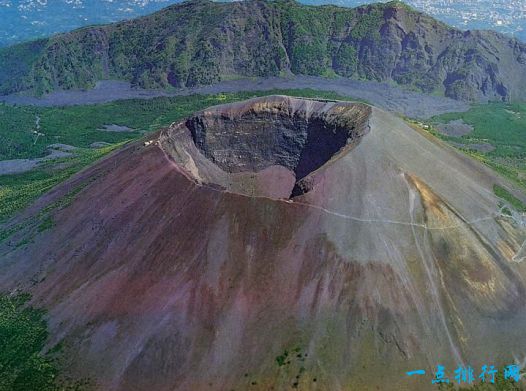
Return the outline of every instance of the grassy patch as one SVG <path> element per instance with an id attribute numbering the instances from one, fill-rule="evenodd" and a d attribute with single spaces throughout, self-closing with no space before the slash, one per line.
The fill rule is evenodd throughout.
<path id="1" fill-rule="evenodd" d="M 51 216 L 46 216 L 39 225 L 38 228 L 38 232 L 43 232 L 53 227 L 54 226 L 54 222 Z"/>
<path id="2" fill-rule="evenodd" d="M 196 111 L 212 105 L 246 99 L 250 97 L 266 95 L 273 93 L 300 96 L 346 99 L 336 94 L 329 92 L 320 92 L 308 89 L 276 90 L 268 92 L 246 92 L 211 95 L 196 95 L 181 97 L 163 97 L 152 99 L 134 99 L 102 104 L 53 108 L 42 108 L 26 106 L 11 106 L 0 103 L 0 160 L 40 157 L 46 155 L 47 145 L 58 143 L 71 145 L 82 148 L 88 148 L 91 143 L 102 141 L 113 144 L 141 137 L 145 133 L 157 130 L 185 117 Z M 135 132 L 111 132 L 99 130 L 110 123 L 131 128 Z M 43 136 L 35 137 L 37 116 L 40 118 L 39 131 Z"/>
<path id="3" fill-rule="evenodd" d="M 499 371 L 495 376 L 494 383 L 489 382 L 482 382 L 468 386 L 460 386 L 458 387 L 452 384 L 441 384 L 436 388 L 440 391 L 525 391 L 526 389 L 521 383 L 517 383 L 512 379 L 504 379 L 503 371 Z"/>
<path id="4" fill-rule="evenodd" d="M 331 92 L 321 92 L 309 89 L 296 89 L 205 95 L 196 95 L 181 97 L 166 97 L 144 100 L 134 99 L 103 104 L 55 108 L 43 108 L 0 105 L 0 160 L 19 158 L 32 158 L 45 155 L 48 144 L 59 143 L 72 145 L 79 148 L 75 157 L 60 159 L 62 169 L 53 164 L 48 164 L 37 169 L 23 174 L 0 176 L 0 222 L 12 217 L 16 212 L 24 208 L 41 195 L 127 141 L 140 138 L 143 134 L 158 130 L 184 118 L 196 111 L 213 105 L 233 102 L 259 96 L 274 94 L 341 100 L 352 100 Z M 115 124 L 135 129 L 135 132 L 117 133 L 97 130 L 107 124 Z M 36 141 L 33 133 L 36 116 L 40 117 L 40 131 L 46 136 L 41 136 Z M 90 144 L 97 141 L 103 141 L 111 144 L 107 147 L 96 149 L 87 148 Z M 42 221 L 40 228 L 45 229 L 49 228 L 51 223 Z M 0 233 L 0 239 L 10 236 L 6 231 Z M 40 216 L 44 220 L 48 216 Z"/>
<path id="5" fill-rule="evenodd" d="M 433 120 L 446 123 L 453 120 L 460 119 L 474 127 L 474 132 L 460 138 L 465 142 L 488 142 L 496 147 L 494 154 L 503 157 L 514 156 L 522 152 L 523 158 L 526 151 L 526 103 L 516 103 L 512 104 L 498 103 L 483 104 L 476 105 L 466 112 L 462 113 L 447 113 L 434 118 Z"/>
<path id="6" fill-rule="evenodd" d="M 4 221 L 20 210 L 24 208 L 38 197 L 51 189 L 58 184 L 64 181 L 80 170 L 121 145 L 122 144 L 117 144 L 99 149 L 92 149 L 80 150 L 75 158 L 64 159 L 65 167 L 58 169 L 51 167 L 47 167 L 21 174 L 13 175 L 0 176 L 0 222 Z"/>
<path id="7" fill-rule="evenodd" d="M 44 316 L 46 311 L 27 305 L 30 298 L 29 294 L 20 294 L 14 295 L 0 294 L 0 391 L 64 391 L 85 390 L 84 382 L 74 382 L 63 379 L 60 375 L 60 366 L 53 351 L 45 356 L 41 353 L 48 337 L 47 325 Z"/>
<path id="8" fill-rule="evenodd" d="M 469 111 L 462 113 L 449 113 L 434 117 L 431 121 L 433 125 L 440 123 L 447 123 L 451 121 L 460 119 L 474 128 L 473 132 L 461 137 L 449 137 L 437 134 L 441 138 L 446 141 L 467 144 L 488 143 L 494 146 L 495 150 L 485 153 L 470 152 L 469 154 L 484 162 L 499 173 L 525 188 L 526 188 L 526 103 L 490 103 L 473 106 Z"/>
<path id="9" fill-rule="evenodd" d="M 518 211 L 521 212 L 526 212 L 526 205 L 512 194 L 502 187 L 498 185 L 494 185 L 493 188 L 495 195 L 502 199 L 506 201 L 514 208 Z"/>

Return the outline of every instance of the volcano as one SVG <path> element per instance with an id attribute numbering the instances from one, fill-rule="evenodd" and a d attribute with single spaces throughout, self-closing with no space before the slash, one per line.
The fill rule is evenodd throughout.
<path id="1" fill-rule="evenodd" d="M 145 142 L 129 144 L 48 193 L 9 224 L 15 233 L 0 246 L 0 288 L 31 291 L 34 302 L 49 309 L 50 337 L 49 348 L 61 342 L 70 373 L 91 378 L 98 389 L 119 391 L 218 390 L 433 390 L 430 377 L 408 377 L 404 372 L 424 368 L 429 375 L 439 363 L 452 370 L 459 365 L 508 365 L 526 354 L 525 259 L 526 228 L 520 215 L 493 194 L 493 186 L 513 187 L 489 169 L 389 113 L 364 104 L 270 96 L 206 109 L 149 137 Z M 39 230 L 25 223 L 45 215 L 53 220 L 52 228 Z"/>

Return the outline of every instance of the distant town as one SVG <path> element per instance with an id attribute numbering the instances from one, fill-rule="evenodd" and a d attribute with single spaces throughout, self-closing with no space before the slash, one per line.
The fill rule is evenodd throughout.
<path id="1" fill-rule="evenodd" d="M 129 19 L 156 11 L 168 5 L 180 2 L 180 0 L 103 0 L 99 1 L 71 0 L 57 0 L 52 2 L 40 0 L 0 0 L 0 19 L 2 23 L 0 30 L 0 47 L 27 40 L 38 38 L 92 24 L 108 23 L 125 19 Z M 444 22 L 461 29 L 490 29 L 515 36 L 526 42 L 526 0 L 403 0 L 408 4 Z M 368 3 L 390 1 L 383 0 L 297 0 L 302 3 L 314 5 L 329 4 L 352 7 Z"/>
<path id="2" fill-rule="evenodd" d="M 526 42 L 526 0 L 402 0 L 406 3 L 442 21 L 458 28 L 466 30 L 470 29 L 491 29 L 499 32 L 516 36 Z M 300 2 L 311 4 L 323 4 L 332 3 L 343 6 L 348 6 L 352 7 L 363 4 L 376 2 L 375 1 L 357 0 L 336 0 L 332 1 L 322 0 L 300 0 Z M 391 0 L 381 0 L 379 1 L 386 2 Z"/>
<path id="3" fill-rule="evenodd" d="M 502 33 L 512 34 L 526 40 L 526 0 L 496 0 L 492 1 L 482 0 L 466 0 L 462 1 L 450 0 L 408 0 L 407 2 L 413 6 L 445 22 L 457 27 L 464 29 L 492 29 Z"/>

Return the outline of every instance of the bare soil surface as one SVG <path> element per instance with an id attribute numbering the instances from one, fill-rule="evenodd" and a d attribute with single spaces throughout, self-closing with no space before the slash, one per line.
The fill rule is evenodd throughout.
<path id="1" fill-rule="evenodd" d="M 111 145 L 110 143 L 99 141 L 100 142 L 95 142 L 91 144 L 90 143 L 90 148 L 102 148 Z"/>
<path id="2" fill-rule="evenodd" d="M 460 137 L 468 134 L 472 132 L 473 128 L 471 125 L 464 123 L 462 119 L 460 119 L 451 121 L 446 124 L 437 124 L 437 130 L 441 133 L 448 136 L 455 137 Z"/>
<path id="3" fill-rule="evenodd" d="M 135 130 L 126 126 L 119 125 L 113 124 L 106 124 L 108 125 L 104 125 L 104 127 L 98 130 L 104 131 L 113 132 L 134 132 Z"/>
<path id="4" fill-rule="evenodd" d="M 466 111 L 470 108 L 468 103 L 438 96 L 434 96 L 406 90 L 388 84 L 369 81 L 359 81 L 342 78 L 329 79 L 321 77 L 305 76 L 298 76 L 285 78 L 277 77 L 258 79 L 245 79 L 226 81 L 213 85 L 172 91 L 162 90 L 148 90 L 132 88 L 129 82 L 121 81 L 100 81 L 95 88 L 90 90 L 75 90 L 54 92 L 40 98 L 19 94 L 0 96 L 0 102 L 23 105 L 50 106 L 65 106 L 102 103 L 125 99 L 146 99 L 164 96 L 181 96 L 195 94 L 212 94 L 224 92 L 255 91 L 278 89 L 297 89 L 308 88 L 326 91 L 333 91 L 341 95 L 365 100 L 371 104 L 395 113 L 399 113 L 414 118 L 426 118 L 448 112 L 457 112 Z"/>
<path id="5" fill-rule="evenodd" d="M 483 164 L 410 127 L 403 119 L 373 107 L 366 121 L 371 128 L 352 149 L 347 146 L 333 154 L 341 140 L 309 138 L 333 129 L 335 124 L 357 125 L 365 121 L 349 121 L 354 104 L 266 97 L 224 106 L 209 108 L 200 115 L 209 125 L 198 133 L 215 143 L 202 145 L 175 125 L 142 141 L 129 144 L 49 191 L 4 228 L 14 233 L 0 244 L 0 290 L 27 290 L 42 307 L 48 308 L 50 347 L 62 341 L 70 375 L 90 379 L 103 391 L 228 390 L 289 390 L 301 373 L 299 389 L 304 391 L 339 390 L 344 383 L 351 390 L 437 391 L 427 378 L 412 387 L 401 373 L 424 363 L 431 372 L 437 356 L 448 369 L 462 361 L 482 365 L 483 353 L 500 360 L 496 365 L 512 362 L 515 347 L 526 346 L 526 271 L 524 267 L 526 232 L 514 216 L 503 215 L 492 186 L 514 187 Z M 311 146 L 327 140 L 326 158 L 306 170 L 309 185 L 302 194 L 286 200 L 280 198 Z M 282 111 L 301 127 L 306 122 L 317 129 L 303 129 L 304 144 L 293 143 L 279 127 L 287 118 L 264 114 L 272 113 L 282 99 Z M 218 179 L 239 175 L 260 175 L 261 182 L 240 177 L 243 182 L 262 186 L 266 194 L 226 190 Z M 282 144 L 276 149 L 263 131 L 247 146 L 245 132 L 260 120 Z M 227 124 L 238 137 L 214 139 L 225 122 L 219 113 L 227 113 L 239 122 Z M 249 171 L 228 173 L 203 154 L 204 150 L 229 169 L 247 167 Z M 220 155 L 223 146 L 241 148 L 239 155 Z M 361 378 L 343 358 L 360 364 Z M 40 217 L 54 222 L 39 233 Z M 287 357 L 291 364 L 281 368 L 278 357 Z M 376 383 L 365 389 L 362 379 L 373 379 Z M 281 187 L 267 188 L 269 181 Z M 253 156 L 244 151 L 254 146 Z"/>
<path id="6" fill-rule="evenodd" d="M 43 163 L 58 159 L 72 156 L 76 147 L 64 144 L 53 144 L 48 146 L 48 153 L 45 157 L 30 159 L 16 159 L 0 161 L 0 176 L 5 175 L 21 174 L 36 168 Z"/>

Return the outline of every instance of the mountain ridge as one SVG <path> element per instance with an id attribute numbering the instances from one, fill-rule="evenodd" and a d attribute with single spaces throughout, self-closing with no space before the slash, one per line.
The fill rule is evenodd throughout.
<path id="1" fill-rule="evenodd" d="M 7 226 L 10 237 L 0 243 L 0 287 L 6 292 L 29 291 L 37 304 L 49 310 L 50 346 L 62 344 L 72 377 L 93 379 L 96 390 L 112 391 L 233 390 L 279 391 L 290 390 L 436 390 L 430 372 L 439 364 L 450 370 L 464 363 L 479 369 L 489 358 L 496 369 L 522 357 L 526 336 L 520 327 L 526 318 L 525 227 L 511 204 L 509 214 L 503 213 L 501 199 L 492 192 L 494 184 L 510 185 L 486 167 L 412 127 L 396 116 L 362 103 L 325 101 L 279 96 L 268 96 L 206 108 L 138 142 L 130 143 L 47 193 Z M 429 377 L 408 378 L 405 373 L 418 367 L 429 371 Z M 40 217 L 52 221 L 44 231 L 37 228 Z"/>
<path id="2" fill-rule="evenodd" d="M 0 19 L 4 22 L 0 31 L 0 48 L 18 43 L 76 29 L 80 27 L 96 24 L 110 23 L 127 20 L 154 12 L 168 5 L 180 2 L 180 0 L 123 0 L 103 1 L 96 4 L 92 1 L 78 0 L 57 0 L 52 2 L 32 0 L 15 1 L 11 0 L 0 0 Z M 517 4 L 509 5 L 503 0 L 492 2 L 488 0 L 454 2 L 448 7 L 446 3 L 436 3 L 420 0 L 403 0 L 413 7 L 462 30 L 471 29 L 491 29 L 526 40 L 526 32 L 523 27 L 526 16 L 522 16 L 515 11 Z M 366 0 L 300 0 L 302 4 L 313 5 L 332 4 L 345 7 L 355 7 L 371 2 Z M 388 2 L 385 0 L 374 0 L 378 2 Z"/>
<path id="3" fill-rule="evenodd" d="M 70 32 L 0 50 L 0 94 L 27 91 L 39 95 L 59 89 L 92 88 L 97 80 L 121 79 L 143 88 L 178 88 L 212 84 L 230 78 L 275 76 L 293 74 L 336 76 L 395 83 L 429 93 L 435 93 L 462 100 L 509 100 L 526 98 L 526 45 L 515 39 L 490 31 L 477 30 L 464 32 L 436 20 L 398 1 L 345 8 L 332 5 L 306 6 L 291 0 L 264 1 L 260 0 L 226 3 L 220 3 L 203 0 L 193 0 L 167 7 L 156 13 L 136 19 L 107 25 L 86 27 Z"/>

